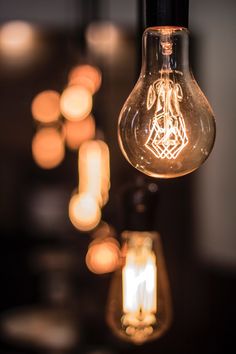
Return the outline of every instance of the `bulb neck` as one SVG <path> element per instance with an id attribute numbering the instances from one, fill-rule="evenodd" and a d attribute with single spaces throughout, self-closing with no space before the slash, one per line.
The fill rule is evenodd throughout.
<path id="1" fill-rule="evenodd" d="M 161 26 L 159 27 L 151 27 L 145 30 L 143 37 L 142 66 L 141 75 L 145 76 L 159 73 L 160 74 L 167 74 L 176 72 L 183 73 L 189 71 L 189 33 L 187 29 L 182 27 L 168 26 Z"/>

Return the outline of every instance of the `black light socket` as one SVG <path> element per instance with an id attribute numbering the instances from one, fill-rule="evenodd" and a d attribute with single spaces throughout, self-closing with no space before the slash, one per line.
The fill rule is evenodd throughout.
<path id="1" fill-rule="evenodd" d="M 144 28 L 150 27 L 157 26 L 172 26 L 183 27 L 188 28 L 189 1 L 190 0 L 141 0 L 143 8 L 144 22 Z"/>

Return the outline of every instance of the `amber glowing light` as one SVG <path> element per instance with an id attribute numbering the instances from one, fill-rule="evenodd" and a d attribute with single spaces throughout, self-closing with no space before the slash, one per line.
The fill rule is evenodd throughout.
<path id="1" fill-rule="evenodd" d="M 95 198 L 91 194 L 87 193 L 77 194 L 73 195 L 70 201 L 69 206 L 69 216 L 70 220 L 74 226 L 78 229 L 82 231 L 89 231 L 97 226 L 100 221 L 101 217 L 101 211 L 99 206 Z"/>
<path id="2" fill-rule="evenodd" d="M 174 178 L 188 174 L 200 167 L 210 154 L 214 144 L 215 136 L 215 122 L 212 110 L 206 98 L 197 84 L 189 67 L 188 50 L 188 29 L 180 27 L 150 27 L 145 30 L 143 37 L 143 61 L 140 76 L 133 90 L 127 99 L 120 113 L 118 125 L 118 135 L 120 147 L 126 159 L 137 169 L 147 175 L 158 178 Z"/>
<path id="3" fill-rule="evenodd" d="M 83 119 L 90 114 L 92 107 L 92 94 L 88 89 L 81 85 L 74 85 L 66 88 L 63 92 L 61 96 L 60 105 L 61 113 L 69 120 L 74 121 L 78 121 Z"/>
<path id="4" fill-rule="evenodd" d="M 68 79 L 69 86 L 74 85 L 80 85 L 86 88 L 93 94 L 100 88 L 102 79 L 100 70 L 97 68 L 93 66 L 89 65 L 79 65 L 75 67 L 69 72 Z"/>
<path id="5" fill-rule="evenodd" d="M 43 128 L 37 131 L 32 141 L 32 154 L 35 161 L 40 167 L 46 169 L 50 169 L 55 167 L 59 165 L 62 161 L 64 157 L 65 152 L 63 139 L 59 131 L 54 128 Z"/>
<path id="6" fill-rule="evenodd" d="M 108 200 L 108 194 L 110 186 L 110 170 L 109 153 L 109 149 L 106 143 L 100 140 L 96 140 L 92 141 L 88 141 L 82 144 L 79 151 L 79 193 L 88 193 L 92 195 L 97 201 L 100 206 L 103 206 Z"/>
<path id="7" fill-rule="evenodd" d="M 11 21 L 7 22 L 1 26 L 0 31 L 0 50 L 1 54 L 10 60 L 17 60 L 21 61 L 22 59 L 26 60 L 33 55 L 33 50 L 35 47 L 35 42 L 36 36 L 35 31 L 32 25 L 26 22 L 17 20 L 15 21 Z"/>
<path id="8" fill-rule="evenodd" d="M 136 344 L 141 344 L 146 341 L 158 338 L 164 334 L 170 326 L 172 314 L 170 292 L 166 268 L 159 235 L 155 233 L 151 232 L 125 231 L 123 235 L 125 242 L 122 253 L 122 268 L 117 271 L 112 280 L 108 306 L 108 322 L 115 334 L 124 339 L 132 342 Z"/>
<path id="9" fill-rule="evenodd" d="M 120 262 L 120 255 L 119 244 L 115 239 L 111 237 L 103 238 L 101 240 L 97 239 L 90 244 L 86 257 L 86 262 L 87 266 L 91 272 L 98 274 L 102 274 L 112 272 L 117 269 Z"/>
<path id="10" fill-rule="evenodd" d="M 41 92 L 37 95 L 35 97 L 32 102 L 31 109 L 33 117 L 38 121 L 42 123 L 49 123 L 57 121 L 60 115 L 60 96 L 58 92 L 51 90 L 47 90 L 42 92 Z"/>
<path id="11" fill-rule="evenodd" d="M 94 119 L 92 115 L 89 115 L 89 116 L 82 120 L 77 122 L 73 122 L 68 120 L 65 121 L 64 125 L 65 137 L 67 146 L 72 150 L 77 150 L 82 143 L 88 140 L 90 140 L 94 138 L 95 134 L 95 123 Z"/>

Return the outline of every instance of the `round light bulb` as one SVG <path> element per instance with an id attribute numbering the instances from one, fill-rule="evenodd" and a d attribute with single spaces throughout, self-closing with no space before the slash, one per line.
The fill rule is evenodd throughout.
<path id="1" fill-rule="evenodd" d="M 197 84 L 189 68 L 188 61 L 188 30 L 180 27 L 153 27 L 146 30 L 143 37 L 143 62 L 140 76 L 133 90 L 124 105 L 119 117 L 118 130 L 119 143 L 122 151 L 127 160 L 136 168 L 145 174 L 153 177 L 166 178 L 172 178 L 185 175 L 197 169 L 206 159 L 212 150 L 215 138 L 215 120 L 209 103 Z"/>
<path id="2" fill-rule="evenodd" d="M 62 136 L 59 131 L 52 127 L 48 128 L 43 128 L 36 132 L 35 136 L 33 137 L 32 144 L 32 154 L 34 159 L 38 166 L 44 169 L 51 169 L 56 167 L 63 161 L 65 153 L 64 142 Z"/>
<path id="3" fill-rule="evenodd" d="M 75 67 L 69 72 L 68 80 L 69 82 L 69 86 L 74 85 L 80 85 L 85 87 L 86 88 L 93 94 L 100 88 L 102 79 L 101 77 L 101 73 L 99 69 L 90 65 L 79 65 Z"/>
<path id="4" fill-rule="evenodd" d="M 84 87 L 85 86 L 77 85 L 73 85 L 75 86 L 70 86 L 65 89 L 61 95 L 60 106 L 62 114 L 69 120 L 72 121 L 77 121 L 81 120 L 85 118 L 90 114 L 92 107 L 92 95 L 89 90 Z"/>
<path id="5" fill-rule="evenodd" d="M 69 217 L 73 225 L 78 229 L 82 231 L 89 231 L 96 227 L 100 221 L 101 217 L 101 211 L 97 202 L 94 197 L 87 193 L 83 193 L 79 194 L 75 194 L 71 199 L 69 205 Z"/>
<path id="6" fill-rule="evenodd" d="M 92 115 L 89 115 L 84 119 L 80 121 L 75 121 L 75 122 L 67 120 L 65 121 L 64 125 L 65 137 L 67 146 L 72 150 L 77 150 L 82 143 L 88 140 L 90 140 L 94 138 L 95 134 L 95 121 Z"/>
<path id="7" fill-rule="evenodd" d="M 111 237 L 106 237 L 108 238 L 93 241 L 89 247 L 86 257 L 86 262 L 87 266 L 91 272 L 98 274 L 102 274 L 112 272 L 118 267 L 120 259 L 120 253 L 119 246 L 116 240 Z"/>
<path id="8" fill-rule="evenodd" d="M 42 123 L 50 123 L 54 122 L 58 120 L 60 116 L 60 96 L 58 92 L 51 90 L 45 90 L 47 91 L 43 91 L 36 95 L 32 102 L 31 109 L 33 117 L 38 121 Z"/>

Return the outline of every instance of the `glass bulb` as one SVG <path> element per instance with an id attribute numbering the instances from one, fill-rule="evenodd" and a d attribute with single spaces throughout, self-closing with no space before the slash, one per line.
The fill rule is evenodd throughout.
<path id="1" fill-rule="evenodd" d="M 215 138 L 215 120 L 209 103 L 197 84 L 189 68 L 188 59 L 188 30 L 180 27 L 152 27 L 145 31 L 143 37 L 143 62 L 140 76 L 133 90 L 124 105 L 120 114 L 118 126 L 118 134 L 120 147 L 127 160 L 136 168 L 145 174 L 153 177 L 166 178 L 173 178 L 187 174 L 198 168 L 206 159 L 212 150 Z"/>
<path id="2" fill-rule="evenodd" d="M 159 234 L 148 232 L 127 231 L 122 234 L 126 240 L 123 250 L 125 254 L 123 267 L 116 272 L 112 281 L 108 305 L 108 322 L 114 333 L 123 339 L 139 344 L 162 336 L 170 326 L 172 315 L 171 302 L 168 278 Z"/>

